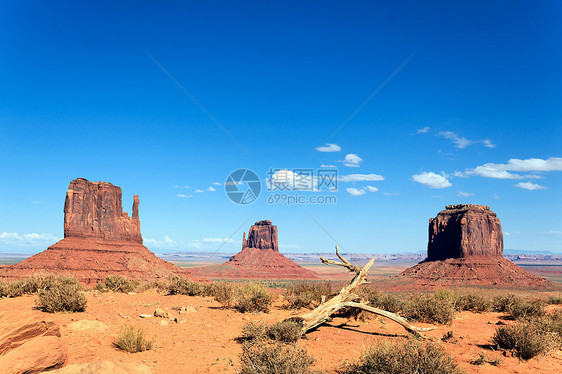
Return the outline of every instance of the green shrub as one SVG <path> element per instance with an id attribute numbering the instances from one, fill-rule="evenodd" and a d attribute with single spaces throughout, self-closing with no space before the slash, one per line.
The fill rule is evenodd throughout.
<path id="1" fill-rule="evenodd" d="M 66 276 L 60 276 L 52 279 L 39 292 L 38 297 L 37 307 L 43 311 L 52 313 L 57 312 L 84 312 L 87 302 L 87 300 L 82 291 L 82 286 L 74 277 Z"/>
<path id="2" fill-rule="evenodd" d="M 454 317 L 454 309 L 451 303 L 445 300 L 435 297 L 432 295 L 426 295 L 422 294 L 420 295 L 413 295 L 410 300 L 406 303 L 402 313 L 404 317 L 413 321 L 418 321 L 430 323 L 451 324 Z"/>
<path id="3" fill-rule="evenodd" d="M 421 373 L 444 374 L 457 374 L 462 373 L 450 356 L 444 353 L 442 349 L 432 344 L 423 344 L 414 340 L 410 340 L 404 344 L 382 344 L 371 348 L 366 351 L 358 362 L 350 364 L 346 364 L 337 371 L 341 374 L 376 374 L 380 373 L 389 374 L 416 374 Z"/>
<path id="4" fill-rule="evenodd" d="M 520 357 L 526 360 L 531 358 L 548 349 L 551 343 L 543 333 L 535 326 L 530 323 L 526 322 L 510 326 L 501 326 L 497 328 L 492 339 L 495 344 L 500 348 L 511 350 L 515 352 Z"/>
<path id="5" fill-rule="evenodd" d="M 272 344 L 264 342 L 254 344 L 244 344 L 242 352 L 240 355 L 240 364 L 239 373 L 244 374 L 306 374 L 311 373 L 310 367 L 314 364 L 315 359 L 308 355 L 306 350 L 293 345 L 287 345 L 279 343 Z"/>
<path id="6" fill-rule="evenodd" d="M 287 302 L 287 307 L 291 309 L 297 309 L 305 307 L 314 307 L 320 304 L 322 296 L 328 297 L 331 293 L 331 286 L 329 283 L 307 282 L 301 281 L 287 286 L 285 294 L 285 298 Z"/>
<path id="7" fill-rule="evenodd" d="M 236 309 L 243 313 L 248 312 L 256 313 L 259 312 L 268 313 L 272 302 L 272 298 L 266 289 L 258 283 L 248 282 L 239 288 L 237 298 L 235 304 Z"/>
<path id="8" fill-rule="evenodd" d="M 120 349 L 130 353 L 142 352 L 151 349 L 152 345 L 152 341 L 145 338 L 144 331 L 140 328 L 136 329 L 129 326 L 124 328 L 122 332 L 118 335 L 114 343 L 114 346 Z"/>
<path id="9" fill-rule="evenodd" d="M 139 284 L 137 281 L 131 280 L 125 277 L 117 275 L 111 275 L 106 277 L 104 282 L 97 283 L 95 289 L 104 292 L 109 291 L 117 293 L 125 293 L 134 292 L 139 289 Z"/>

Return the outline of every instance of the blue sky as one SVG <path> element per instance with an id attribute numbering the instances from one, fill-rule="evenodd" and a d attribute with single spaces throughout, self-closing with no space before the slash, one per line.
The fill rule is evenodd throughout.
<path id="1" fill-rule="evenodd" d="M 349 252 L 409 252 L 426 250 L 428 220 L 449 204 L 472 203 L 489 205 L 502 221 L 506 248 L 562 252 L 562 92 L 561 3 L 553 1 L 443 2 L 388 1 L 314 2 L 80 2 L 5 1 L 0 6 L 0 229 L 1 252 L 38 252 L 63 235 L 63 202 L 70 180 L 79 177 L 110 182 L 123 188 L 123 205 L 129 213 L 133 194 L 140 194 L 141 229 L 147 246 L 154 251 L 201 250 L 236 252 L 240 246 L 242 234 L 255 221 L 268 218 L 278 225 L 281 251 L 331 251 L 336 241 Z M 269 204 L 265 183 L 269 169 L 318 169 L 322 164 L 337 168 L 340 178 L 337 191 L 287 192 L 292 196 L 336 196 L 334 204 Z M 230 171 L 246 167 L 256 172 L 265 184 L 260 197 L 253 204 L 237 205 L 228 199 L 223 186 Z"/>

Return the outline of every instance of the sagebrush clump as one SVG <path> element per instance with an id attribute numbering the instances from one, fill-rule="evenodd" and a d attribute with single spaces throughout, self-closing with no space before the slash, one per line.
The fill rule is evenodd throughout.
<path id="1" fill-rule="evenodd" d="M 260 342 L 255 344 L 244 344 L 240 357 L 240 366 L 238 372 L 242 374 L 305 374 L 312 373 L 311 367 L 316 360 L 308 354 L 306 350 L 295 345 L 290 345 L 279 343 Z"/>
<path id="2" fill-rule="evenodd" d="M 450 324 L 452 323 L 454 316 L 454 309 L 452 304 L 447 301 L 431 295 L 422 294 L 420 295 L 412 295 L 411 299 L 405 304 L 403 312 L 402 311 L 403 316 L 410 320 L 429 323 Z"/>
<path id="3" fill-rule="evenodd" d="M 130 353 L 142 352 L 148 350 L 152 348 L 152 341 L 145 337 L 144 332 L 141 328 L 136 329 L 136 328 L 130 326 L 123 328 L 123 331 L 119 334 L 114 342 L 114 346 L 120 349 Z"/>
<path id="4" fill-rule="evenodd" d="M 427 343 L 423 344 L 413 339 L 404 344 L 396 343 L 392 344 L 384 343 L 368 349 L 364 352 L 361 358 L 357 363 L 345 364 L 336 371 L 341 374 L 374 374 L 378 373 L 391 374 L 414 374 L 421 373 L 444 374 L 461 374 L 462 372 L 452 358 L 436 345 Z"/>
<path id="5" fill-rule="evenodd" d="M 323 296 L 328 297 L 331 293 L 331 286 L 329 283 L 309 282 L 300 281 L 289 285 L 286 287 L 285 298 L 288 309 L 297 309 L 305 307 L 316 307 L 321 301 Z"/>
<path id="6" fill-rule="evenodd" d="M 87 300 L 83 292 L 82 293 L 83 287 L 74 277 L 68 276 L 61 276 L 51 278 L 38 293 L 37 307 L 48 313 L 61 312 L 82 312 L 86 309 Z"/>
<path id="7" fill-rule="evenodd" d="M 235 304 L 235 308 L 241 312 L 249 312 L 256 313 L 260 312 L 264 313 L 268 313 L 272 302 L 272 298 L 268 291 L 260 284 L 252 282 L 248 282 L 241 286 L 238 290 Z"/>
<path id="8" fill-rule="evenodd" d="M 136 292 L 139 288 L 139 282 L 127 278 L 122 276 L 116 275 L 106 276 L 104 282 L 97 283 L 95 289 L 104 292 L 109 291 L 117 293 L 125 293 Z"/>

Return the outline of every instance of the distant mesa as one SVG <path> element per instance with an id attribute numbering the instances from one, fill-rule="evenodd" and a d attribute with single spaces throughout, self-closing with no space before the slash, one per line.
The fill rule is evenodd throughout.
<path id="1" fill-rule="evenodd" d="M 246 239 L 246 233 L 243 234 L 242 250 L 231 258 L 224 264 L 189 269 L 195 275 L 211 278 L 241 279 L 245 278 L 250 279 L 317 279 L 318 277 L 316 273 L 302 267 L 293 261 L 287 258 L 279 252 L 278 245 L 278 233 L 277 226 L 273 225 L 270 220 L 262 220 L 255 223 L 250 229 Z"/>
<path id="2" fill-rule="evenodd" d="M 540 278 L 524 270 L 503 257 L 503 236 L 500 222 L 496 215 L 488 206 L 469 204 L 449 205 L 434 218 L 429 220 L 428 256 L 425 260 L 401 273 L 402 277 L 414 279 L 418 285 L 434 286 L 463 285 L 498 285 L 524 287 L 539 287 L 544 286 L 549 282 L 545 279 Z"/>
<path id="3" fill-rule="evenodd" d="M 145 280 L 166 277 L 174 273 L 185 274 L 184 270 L 157 257 L 144 246 L 140 230 L 139 209 L 139 197 L 135 194 L 131 218 L 122 208 L 122 189 L 107 182 L 91 182 L 83 178 L 79 178 L 70 182 L 64 205 L 64 238 L 44 251 L 29 258 L 15 265 L 0 267 L 0 278 L 9 279 L 23 278 L 42 271 L 58 274 L 72 274 L 84 284 L 94 284 L 105 279 L 109 275 L 120 275 L 135 279 Z"/>

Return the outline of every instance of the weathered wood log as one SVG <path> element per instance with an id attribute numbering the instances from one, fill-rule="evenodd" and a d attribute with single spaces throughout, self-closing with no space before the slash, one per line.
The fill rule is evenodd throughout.
<path id="1" fill-rule="evenodd" d="M 301 321 L 303 335 L 315 328 L 330 320 L 331 316 L 338 311 L 345 308 L 356 308 L 385 317 L 401 325 L 409 332 L 415 335 L 426 338 L 420 332 L 433 330 L 435 327 L 424 328 L 413 326 L 404 318 L 396 314 L 367 305 L 356 301 L 360 298 L 355 291 L 363 284 L 368 283 L 366 279 L 366 274 L 375 261 L 372 258 L 363 268 L 353 265 L 340 255 L 338 247 L 336 245 L 336 254 L 341 262 L 321 258 L 322 263 L 346 267 L 351 272 L 356 272 L 355 277 L 351 280 L 350 284 L 342 288 L 337 295 L 326 301 L 324 296 L 320 305 L 313 310 L 298 317 L 290 319 Z"/>

